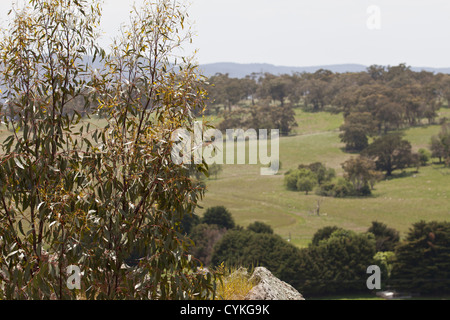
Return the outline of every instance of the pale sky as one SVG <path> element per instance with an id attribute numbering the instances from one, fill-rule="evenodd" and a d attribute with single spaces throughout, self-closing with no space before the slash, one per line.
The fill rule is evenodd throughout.
<path id="1" fill-rule="evenodd" d="M 200 64 L 218 62 L 263 63 L 288 66 L 310 66 L 349 63 L 391 65 L 402 63 L 413 66 L 428 67 L 450 67 L 450 1 L 446 0 L 188 0 L 192 3 L 189 11 L 196 33 L 193 46 L 198 49 L 197 59 Z M 102 27 L 106 33 L 104 43 L 112 36 L 122 23 L 127 21 L 133 0 L 104 0 Z M 3 22 L 13 0 L 1 0 L 0 18 Z"/>

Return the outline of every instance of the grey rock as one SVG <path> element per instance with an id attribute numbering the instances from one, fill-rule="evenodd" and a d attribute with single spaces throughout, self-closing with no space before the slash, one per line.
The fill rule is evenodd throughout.
<path id="1" fill-rule="evenodd" d="M 301 294 L 297 290 L 287 283 L 282 281 L 277 278 L 267 269 L 263 267 L 256 267 L 250 279 L 248 280 L 256 284 L 255 285 L 246 296 L 244 300 L 305 300 Z"/>

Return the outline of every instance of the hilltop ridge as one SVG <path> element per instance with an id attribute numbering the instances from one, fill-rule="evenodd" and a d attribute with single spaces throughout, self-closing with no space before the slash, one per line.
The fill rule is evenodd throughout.
<path id="1" fill-rule="evenodd" d="M 277 75 L 282 74 L 289 74 L 297 72 L 302 73 L 302 72 L 313 73 L 320 69 L 326 69 L 335 73 L 358 72 L 366 71 L 368 66 L 360 64 L 333 64 L 329 65 L 307 66 L 300 67 L 288 66 L 281 66 L 265 63 L 251 63 L 245 64 L 230 62 L 217 62 L 219 63 L 201 64 L 200 69 L 205 76 L 210 77 L 217 73 L 227 74 L 228 73 L 231 78 L 242 78 L 253 73 L 269 73 Z M 437 73 L 450 73 L 450 68 L 415 67 L 410 67 L 414 71 L 425 71 Z"/>

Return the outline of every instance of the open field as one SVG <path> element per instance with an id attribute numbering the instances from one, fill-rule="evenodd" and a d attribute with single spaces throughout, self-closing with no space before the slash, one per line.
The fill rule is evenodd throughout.
<path id="1" fill-rule="evenodd" d="M 374 220 L 380 221 L 400 231 L 403 237 L 413 223 L 423 220 L 450 220 L 450 169 L 437 164 L 421 167 L 417 174 L 414 169 L 408 169 L 403 172 L 396 171 L 393 178 L 379 182 L 376 186 L 371 197 L 363 198 L 349 198 L 343 199 L 317 196 L 313 193 L 306 195 L 301 192 L 287 191 L 284 186 L 284 172 L 302 163 L 306 164 L 320 160 L 329 167 L 335 168 L 338 176 L 342 174 L 341 164 L 353 155 L 343 152 L 343 145 L 340 141 L 338 129 L 343 120 L 342 116 L 325 113 L 307 113 L 297 110 L 297 135 L 280 138 L 280 159 L 282 166 L 279 174 L 274 176 L 260 176 L 258 165 L 223 165 L 223 171 L 216 180 L 212 178 L 206 182 L 208 190 L 201 204 L 204 209 L 198 210 L 201 215 L 207 207 L 222 205 L 228 208 L 239 225 L 245 226 L 255 221 L 262 221 L 272 226 L 275 232 L 299 247 L 306 246 L 317 229 L 326 226 L 335 225 L 360 232 L 366 231 Z M 428 146 L 431 136 L 437 134 L 440 129 L 439 125 L 412 128 L 405 130 L 405 138 L 411 142 L 414 150 Z M 313 214 L 319 200 L 321 201 L 320 216 Z M 450 109 L 442 109 L 440 116 L 450 116 Z"/>

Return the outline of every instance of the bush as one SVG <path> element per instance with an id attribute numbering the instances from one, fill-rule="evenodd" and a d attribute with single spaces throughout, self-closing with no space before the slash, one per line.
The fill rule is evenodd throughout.
<path id="1" fill-rule="evenodd" d="M 368 266 L 374 264 L 375 246 L 375 240 L 373 235 L 369 233 L 365 234 L 358 234 L 354 232 L 334 227 L 323 229 L 314 237 L 321 240 L 300 251 L 300 268 L 297 273 L 298 279 L 298 288 L 301 293 L 305 295 L 327 295 L 343 293 L 355 293 L 367 291 L 366 281 L 367 277 L 366 271 Z M 328 233 L 336 228 L 330 235 Z"/>
<path id="2" fill-rule="evenodd" d="M 354 187 L 353 186 L 349 181 L 342 178 L 339 178 L 333 189 L 334 196 L 339 198 L 343 198 L 349 196 L 355 195 Z"/>
<path id="3" fill-rule="evenodd" d="M 431 152 L 423 148 L 422 148 L 418 150 L 420 164 L 423 166 L 426 166 L 430 160 L 431 158 Z"/>
<path id="4" fill-rule="evenodd" d="M 389 251 L 379 251 L 375 254 L 374 259 L 375 261 L 375 265 L 379 266 L 381 271 L 381 289 L 384 290 L 389 284 L 393 266 L 393 264 L 395 260 L 395 252 Z"/>
<path id="5" fill-rule="evenodd" d="M 179 227 L 180 227 L 180 232 L 188 235 L 196 225 L 200 224 L 200 217 L 194 213 L 190 214 L 185 214 L 181 219 Z"/>
<path id="6" fill-rule="evenodd" d="M 264 233 L 273 234 L 273 230 L 271 226 L 266 224 L 262 222 L 257 221 L 247 226 L 247 230 L 252 231 L 258 233 Z"/>
<path id="7" fill-rule="evenodd" d="M 246 230 L 229 230 L 215 246 L 212 258 L 212 265 L 216 266 L 223 263 L 227 266 L 234 266 L 238 265 L 247 268 L 263 266 L 270 270 L 273 274 L 281 280 L 291 284 L 295 287 L 298 285 L 299 260 L 298 260 L 300 249 L 290 244 L 279 236 L 274 234 L 250 232 Z"/>
<path id="8" fill-rule="evenodd" d="M 295 191 L 304 191 L 308 192 L 312 190 L 317 183 L 317 175 L 309 169 L 301 168 L 302 169 L 290 170 L 285 176 L 285 184 L 288 190 Z"/>
<path id="9" fill-rule="evenodd" d="M 322 196 L 342 198 L 352 196 L 366 196 L 371 194 L 370 187 L 366 185 L 358 192 L 356 192 L 351 182 L 343 178 L 339 178 L 336 182 L 327 182 L 320 186 L 316 190 L 316 194 Z"/>
<path id="10" fill-rule="evenodd" d="M 398 231 L 392 228 L 387 227 L 387 225 L 381 222 L 373 221 L 371 226 L 367 231 L 375 235 L 376 243 L 376 248 L 377 252 L 380 251 L 394 251 L 400 239 L 400 236 Z"/>
<path id="11" fill-rule="evenodd" d="M 297 191 L 297 185 L 298 175 L 296 170 L 289 170 L 285 175 L 285 184 L 288 190 L 295 191 Z"/>
<path id="12" fill-rule="evenodd" d="M 332 182 L 328 182 L 319 186 L 316 190 L 316 194 L 320 196 L 334 197 L 335 196 L 335 192 L 334 187 L 335 189 L 336 184 Z"/>
<path id="13" fill-rule="evenodd" d="M 235 223 L 233 218 L 230 212 L 223 206 L 216 206 L 214 207 L 208 208 L 204 214 L 203 218 L 201 219 L 202 223 L 213 225 L 216 225 L 227 229 L 231 229 L 235 227 Z"/>
<path id="14" fill-rule="evenodd" d="M 304 164 L 299 165 L 298 169 L 307 169 L 311 171 L 316 175 L 317 179 L 317 183 L 320 185 L 326 182 L 330 182 L 336 175 L 335 170 L 331 168 L 327 168 L 323 163 L 319 162 L 315 162 L 308 165 L 302 165 Z"/>
<path id="15" fill-rule="evenodd" d="M 313 246 L 317 246 L 321 240 L 328 240 L 331 235 L 334 232 L 338 230 L 342 230 L 343 229 L 336 226 L 327 226 L 318 230 L 313 236 L 311 245 Z"/>
<path id="16" fill-rule="evenodd" d="M 317 183 L 316 179 L 315 179 L 312 177 L 300 177 L 297 181 L 297 190 L 300 191 L 304 191 L 306 194 L 307 196 L 308 192 L 312 191 Z"/>

